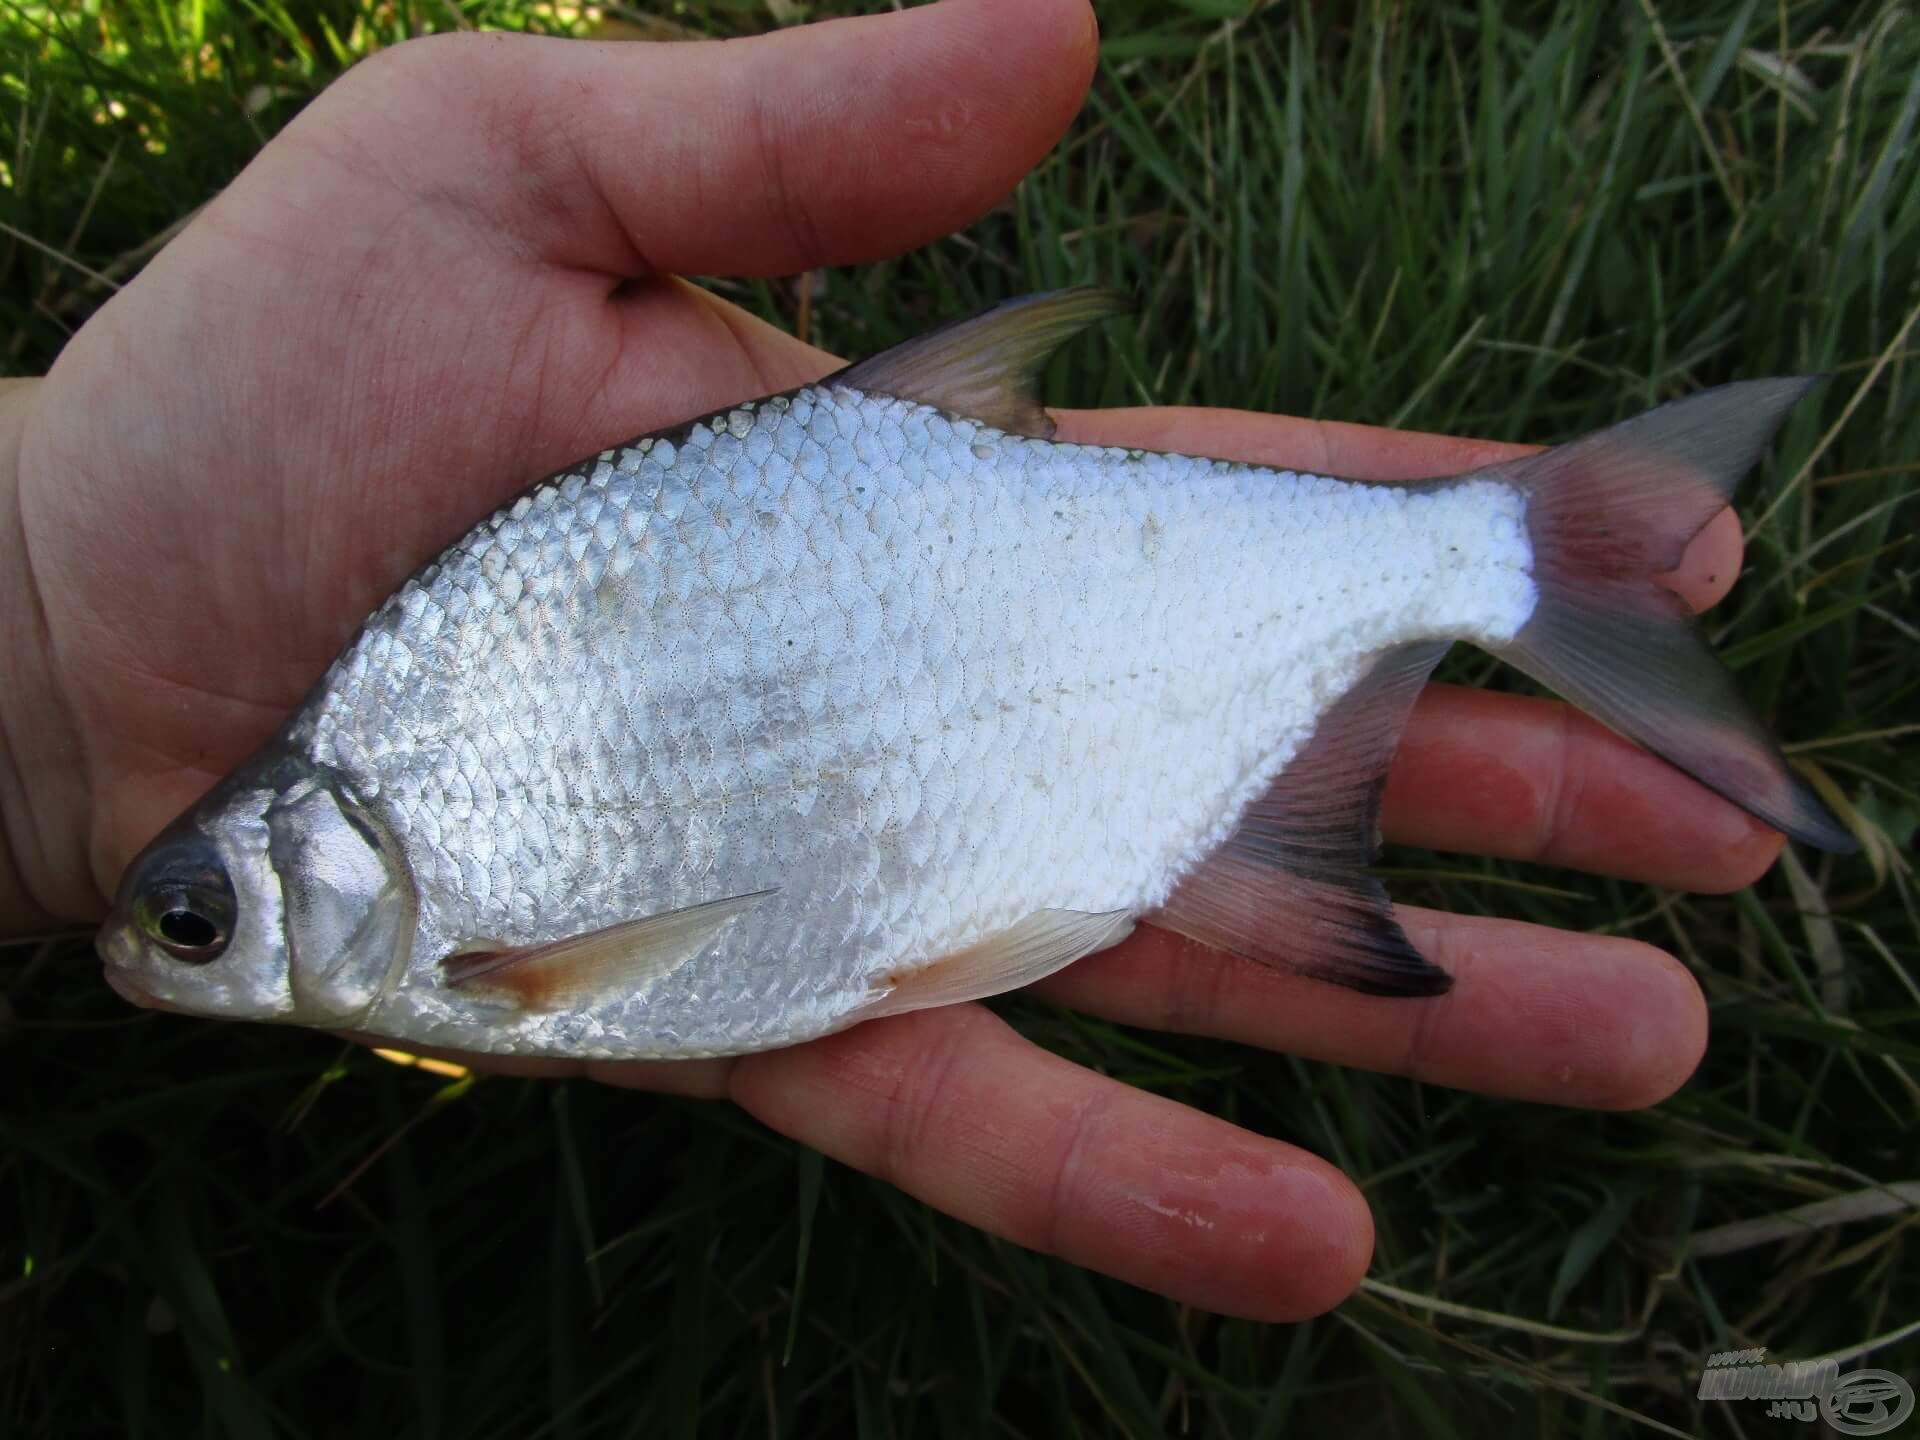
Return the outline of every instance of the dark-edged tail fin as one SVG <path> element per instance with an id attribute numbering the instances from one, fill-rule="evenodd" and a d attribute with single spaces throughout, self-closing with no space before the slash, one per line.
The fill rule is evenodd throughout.
<path id="1" fill-rule="evenodd" d="M 1565 445 L 1480 473 L 1525 491 L 1538 601 L 1533 616 L 1500 655 L 1566 699 L 1665 759 L 1753 815 L 1797 840 L 1841 854 L 1858 848 L 1851 836 L 1788 766 L 1781 751 L 1738 692 L 1733 676 L 1710 650 L 1689 608 L 1658 579 L 1676 567 L 1687 544 L 1727 502 L 1737 481 L 1752 467 L 1787 412 L 1817 381 L 1795 377 L 1733 383 L 1679 400 Z"/>

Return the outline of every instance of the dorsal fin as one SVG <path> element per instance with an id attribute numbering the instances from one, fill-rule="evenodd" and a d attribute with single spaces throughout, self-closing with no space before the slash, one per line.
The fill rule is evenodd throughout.
<path id="1" fill-rule="evenodd" d="M 1364 872 L 1379 846 L 1378 815 L 1388 767 L 1414 700 L 1449 642 L 1410 643 L 1384 652 L 1366 675 L 1326 711 L 1309 740 L 1220 848 L 1182 880 L 1162 910 L 1147 920 L 1212 947 L 1375 994 L 1411 996 L 1444 994 L 1452 978 L 1417 953 L 1394 917 L 1384 885 Z"/>
<path id="2" fill-rule="evenodd" d="M 731 920 L 778 892 L 768 889 L 638 918 L 609 927 L 534 946 L 466 951 L 449 956 L 441 966 L 450 985 L 497 992 L 528 1010 L 551 1010 L 614 993 L 636 993 L 672 973 L 712 943 Z"/>
<path id="3" fill-rule="evenodd" d="M 1088 286 L 1027 296 L 1007 301 L 972 317 L 950 323 L 855 364 L 825 382 L 924 404 L 954 415 L 975 419 L 1011 433 L 1049 439 L 1056 428 L 1038 401 L 1039 372 L 1058 348 L 1090 324 L 1131 309 L 1127 300 L 1113 292 Z"/>

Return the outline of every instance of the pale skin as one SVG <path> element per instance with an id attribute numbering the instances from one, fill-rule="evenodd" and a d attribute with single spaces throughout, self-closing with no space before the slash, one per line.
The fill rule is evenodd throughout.
<path id="1" fill-rule="evenodd" d="M 982 213 L 1055 143 L 1079 106 L 1094 64 L 1095 24 L 1082 0 L 950 0 L 937 6 L 714 46 L 597 45 L 466 35 L 404 45 L 357 69 L 321 97 L 74 339 L 46 380 L 0 389 L 0 935 L 98 919 L 123 865 L 169 820 L 280 723 L 370 609 L 419 563 L 529 480 L 614 441 L 827 373 L 840 362 L 671 277 L 676 274 L 773 275 L 874 259 L 929 241 Z M 993 1232 L 1214 1311 L 1276 1320 L 1338 1304 L 1367 1270 L 1372 1222 L 1355 1185 L 1318 1157 L 1086 1071 L 1037 1048 L 978 1005 L 875 1022 L 792 1050 L 725 1062 L 529 1064 L 524 1069 L 733 1100 L 768 1124 Z M 1043 984 L 1048 998 L 1129 1024 L 1200 1034 L 1494 1094 L 1606 1109 L 1654 1104 L 1686 1080 L 1706 1043 L 1706 1008 L 1692 976 L 1668 954 L 1631 941 L 1402 908 L 1409 935 L 1458 982 L 1438 1001 L 1375 999 L 1211 953 L 1149 928 Z M 1415 711 L 1385 797 L 1389 838 L 1714 892 L 1749 884 L 1774 860 L 1781 838 L 1682 775 L 1562 705 L 1433 685 Z M 1504 445 L 1249 413 L 1161 408 L 1061 415 L 1062 437 L 1240 457 L 1360 479 L 1448 475 L 1518 452 Z M 1698 608 L 1724 595 L 1740 565 L 1738 524 L 1725 513 L 1697 537 L 1671 583 Z"/>

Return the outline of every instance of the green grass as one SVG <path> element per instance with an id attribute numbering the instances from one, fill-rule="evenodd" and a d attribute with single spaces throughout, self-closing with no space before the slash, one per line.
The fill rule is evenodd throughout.
<path id="1" fill-rule="evenodd" d="M 1751 571 L 1711 623 L 1747 688 L 1825 787 L 1880 840 L 1864 858 L 1799 857 L 1744 894 L 1704 899 L 1543 869 L 1395 852 L 1400 898 L 1650 939 L 1694 966 L 1714 1009 L 1711 1054 L 1685 1092 L 1650 1114 L 1604 1117 L 1472 1097 L 1223 1045 L 1126 1031 L 1016 998 L 1002 1007 L 1033 1037 L 1075 1059 L 1334 1158 L 1364 1184 L 1380 1228 L 1373 1289 L 1316 1323 L 1268 1328 L 1201 1315 L 988 1239 L 717 1108 L 572 1085 L 436 1079 L 315 1035 L 132 1014 L 105 989 L 82 941 L 0 951 L 0 1430 L 19 1435 L 901 1436 L 1372 1433 L 1395 1436 L 1628 1434 L 1638 1416 L 1684 1434 L 1772 1434 L 1760 1409 L 1691 1399 L 1707 1351 L 1765 1344 L 1778 1357 L 1854 1354 L 1920 1316 L 1920 1212 L 1871 1208 L 1920 1173 L 1920 912 L 1911 865 L 1920 798 L 1913 474 L 1919 460 L 1920 24 L 1891 4 L 1674 4 L 1571 7 L 1253 7 L 1230 0 L 1114 0 L 1094 96 L 1069 139 L 1002 210 L 922 254 L 821 278 L 815 337 L 857 354 L 1002 294 L 1083 279 L 1131 287 L 1145 308 L 1097 369 L 1083 347 L 1056 366 L 1052 396 L 1079 404 L 1197 401 L 1535 441 L 1567 437 L 1705 383 L 1786 371 L 1831 371 L 1744 494 Z M 346 60 L 410 31 L 464 21 L 524 28 L 542 12 L 517 0 L 284 6 L 276 0 L 7 1 L 0 21 L 0 355 L 14 372 L 44 369 L 70 331 Z M 671 23 L 702 34 L 768 27 L 768 6 L 680 5 Z M 1723 1227 L 1838 1196 L 1854 1207 L 1759 1242 Z M 720 288 L 789 324 L 795 289 L 771 282 Z M 1920 1375 L 1911 1334 L 1857 1362 Z M 1455 655 L 1457 678 L 1507 680 L 1479 656 Z"/>

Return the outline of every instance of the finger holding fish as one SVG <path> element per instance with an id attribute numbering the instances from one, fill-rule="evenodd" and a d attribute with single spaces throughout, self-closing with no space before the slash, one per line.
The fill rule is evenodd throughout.
<path id="1" fill-rule="evenodd" d="M 1366 1203 L 1351 1181 L 1316 1156 L 1076 1066 L 1027 1041 L 981 1006 L 961 1005 L 882 1020 L 807 1045 L 742 1059 L 734 1069 L 730 1093 L 745 1109 L 777 1129 L 995 1234 L 1212 1311 L 1273 1321 L 1298 1319 L 1331 1309 L 1359 1283 L 1372 1253 L 1372 1223 Z"/>
<path id="2" fill-rule="evenodd" d="M 1082 1069 L 1033 1045 L 976 1005 L 960 1005 L 872 1022 L 809 1044 L 728 1061 L 545 1063 L 531 1074 L 578 1073 L 615 1085 L 731 1098 L 773 1128 L 995 1234 L 1218 1313 L 1285 1322 L 1325 1311 L 1351 1291 L 1371 1260 L 1372 1224 L 1364 1198 L 1342 1174 L 1311 1154 Z M 1401 908 L 1408 934 L 1456 977 L 1452 993 L 1414 1005 L 1358 994 L 1212 951 L 1153 927 L 1039 985 L 1037 994 L 1125 1023 L 1205 1035 L 1517 1098 L 1606 1109 L 1633 1108 L 1660 1100 L 1690 1074 L 1705 1041 L 1705 1014 L 1696 984 L 1674 960 L 1637 943 Z"/>
<path id="3" fill-rule="evenodd" d="M 1383 795 L 1382 826 L 1388 840 L 1444 851 L 1547 864 L 1698 893 L 1725 893 L 1751 884 L 1771 866 L 1784 843 L 1781 835 L 1682 772 L 1561 701 L 1437 684 L 1427 686 L 1410 719 Z"/>
<path id="4" fill-rule="evenodd" d="M 1089 1071 L 1030 1043 L 981 1006 L 966 1004 L 878 1020 L 820 1041 L 754 1056 L 694 1061 L 604 1061 L 484 1056 L 413 1046 L 412 1053 L 465 1063 L 482 1072 L 537 1078 L 585 1077 L 611 1085 L 696 1098 L 729 1098 L 775 1130 L 1014 1243 L 1053 1254 L 1212 1311 L 1271 1321 L 1296 1320 L 1330 1309 L 1357 1285 L 1372 1255 L 1372 1217 L 1358 1189 L 1334 1167 L 1304 1151 Z M 379 1037 L 348 1035 L 379 1047 Z"/>
<path id="5" fill-rule="evenodd" d="M 1122 945 L 1086 959 L 1035 987 L 1043 997 L 1121 1023 L 1215 1038 L 1508 1098 L 1608 1110 L 1643 1108 L 1667 1097 L 1689 1077 L 1704 1051 L 1708 1014 L 1698 984 L 1679 962 L 1652 946 L 1616 937 L 1582 935 L 1535 925 L 1399 906 L 1395 913 L 1417 947 L 1453 976 L 1451 991 L 1411 1005 L 1318 983 L 1306 977 L 1215 951 L 1148 924 Z"/>

